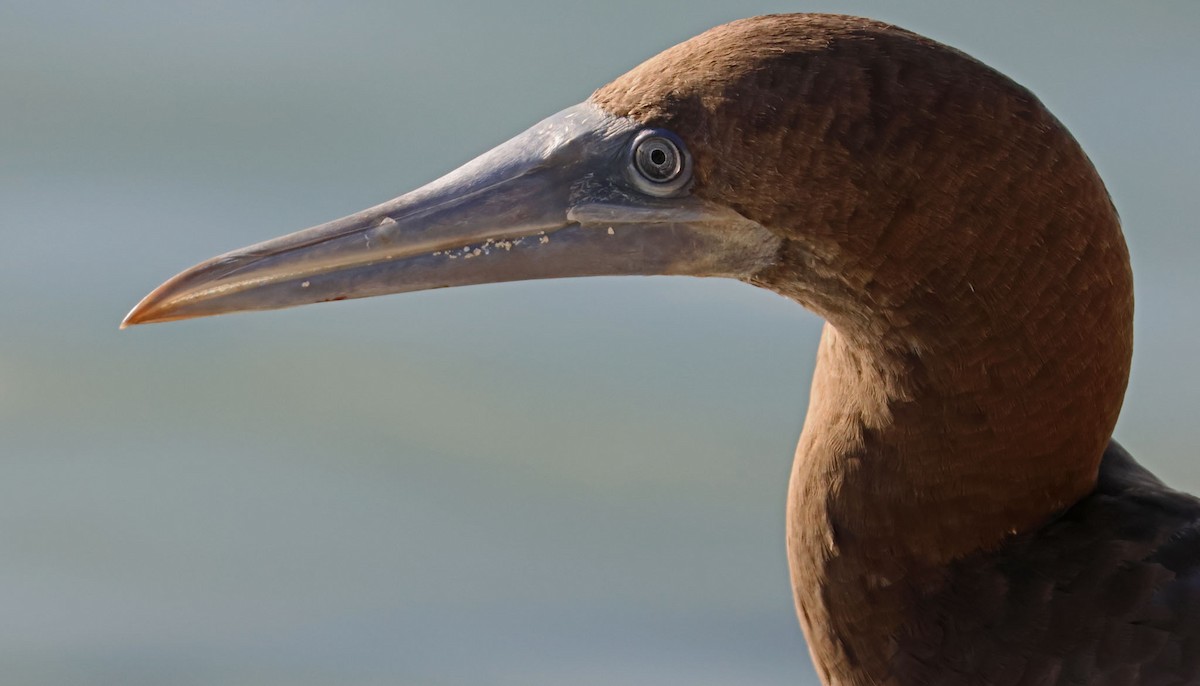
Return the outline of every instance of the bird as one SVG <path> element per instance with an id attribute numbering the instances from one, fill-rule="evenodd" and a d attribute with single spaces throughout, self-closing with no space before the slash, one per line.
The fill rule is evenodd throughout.
<path id="1" fill-rule="evenodd" d="M 1133 334 L 1133 276 L 1120 221 L 1103 181 L 1077 141 L 1030 91 L 959 50 L 887 23 L 836 14 L 783 14 L 735 20 L 667 49 L 571 106 L 424 187 L 344 218 L 215 257 L 166 281 L 135 306 L 121 326 L 471 284 L 592 275 L 677 275 L 736 279 L 786 297 L 825 318 L 809 401 L 788 488 L 786 542 L 796 608 L 818 676 L 829 685 L 1200 684 L 1200 500 L 1164 485 L 1112 438 L 1129 376 Z"/>

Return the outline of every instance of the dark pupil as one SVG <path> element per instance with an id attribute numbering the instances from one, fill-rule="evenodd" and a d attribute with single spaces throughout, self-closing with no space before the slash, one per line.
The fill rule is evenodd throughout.
<path id="1" fill-rule="evenodd" d="M 677 153 L 669 142 L 658 140 L 651 140 L 642 144 L 637 151 L 638 165 L 643 174 L 651 180 L 657 182 L 665 182 L 671 180 L 677 172 Z"/>

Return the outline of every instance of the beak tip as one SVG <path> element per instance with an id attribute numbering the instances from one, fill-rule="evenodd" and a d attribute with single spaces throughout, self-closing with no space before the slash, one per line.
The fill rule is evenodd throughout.
<path id="1" fill-rule="evenodd" d="M 122 320 L 119 325 L 119 330 L 124 330 L 130 327 L 143 323 L 143 321 L 140 316 L 139 309 L 141 308 L 136 307 L 128 313 Z"/>
<path id="2" fill-rule="evenodd" d="M 155 293 L 151 293 L 135 305 L 122 320 L 119 326 L 119 330 L 123 330 L 133 326 L 156 322 L 162 319 L 160 310 Z"/>
<path id="3" fill-rule="evenodd" d="M 119 329 L 123 330 L 132 326 L 189 318 L 196 315 L 181 314 L 178 310 L 180 293 L 186 293 L 186 281 L 203 264 L 180 273 L 160 285 L 145 296 L 126 314 L 120 324 Z"/>

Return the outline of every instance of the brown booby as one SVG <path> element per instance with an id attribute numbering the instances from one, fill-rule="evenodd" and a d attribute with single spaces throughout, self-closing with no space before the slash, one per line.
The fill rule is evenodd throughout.
<path id="1" fill-rule="evenodd" d="M 1116 212 L 1094 167 L 1071 135 L 1030 92 L 965 54 L 894 26 L 840 15 L 775 15 L 732 22 L 664 51 L 573 106 L 425 187 L 351 216 L 211 259 L 167 281 L 132 309 L 127 325 L 461 285 L 567 276 L 670 274 L 735 278 L 789 297 L 827 319 L 788 493 L 787 544 L 797 609 L 819 674 L 827 684 L 1200 684 L 1200 500 L 1167 488 L 1111 439 L 1131 367 L 1133 296 L 1129 259 Z"/>

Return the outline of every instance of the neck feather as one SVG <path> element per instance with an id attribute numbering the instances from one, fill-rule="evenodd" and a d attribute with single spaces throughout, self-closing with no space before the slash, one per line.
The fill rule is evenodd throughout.
<path id="1" fill-rule="evenodd" d="M 783 245 L 776 263 L 747 280 L 798 301 L 827 319 L 804 432 L 798 448 L 789 501 L 789 550 L 797 603 L 817 665 L 829 683 L 886 684 L 889 642 L 944 564 L 971 552 L 993 548 L 1013 533 L 1033 529 L 1090 490 L 1121 404 L 1131 353 L 1132 279 L 1117 217 L 1096 171 L 1068 132 L 1029 92 L 969 56 L 893 26 L 867 20 L 827 15 L 778 15 L 733 22 L 662 53 L 593 94 L 592 101 L 616 115 L 672 129 L 685 140 L 694 156 L 694 195 L 725 205 L 779 234 Z"/>
<path id="2" fill-rule="evenodd" d="M 1053 162 L 1029 165 L 1023 190 L 983 209 L 957 198 L 972 189 L 956 187 L 937 211 L 920 214 L 899 210 L 875 221 L 912 223 L 944 221 L 946 226 L 892 227 L 912 240 L 903 250 L 921 256 L 920 267 L 889 242 L 892 231 L 880 231 L 868 259 L 796 233 L 775 267 L 753 281 L 794 298 L 828 318 L 789 492 L 789 551 L 797 603 L 816 661 L 830 683 L 882 683 L 892 639 L 946 564 L 969 553 L 995 548 L 1011 535 L 1034 529 L 1093 489 L 1101 456 L 1117 419 L 1126 383 L 1132 346 L 1132 277 L 1119 223 L 1098 175 L 1065 131 L 1058 146 L 1043 151 Z"/>

